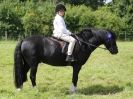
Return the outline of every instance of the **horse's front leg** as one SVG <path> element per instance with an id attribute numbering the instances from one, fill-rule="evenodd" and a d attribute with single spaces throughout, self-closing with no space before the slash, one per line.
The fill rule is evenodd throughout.
<path id="1" fill-rule="evenodd" d="M 81 68 L 81 66 L 73 66 L 73 73 L 72 82 L 72 86 L 70 87 L 70 91 L 71 93 L 75 93 L 77 88 L 78 75 Z"/>

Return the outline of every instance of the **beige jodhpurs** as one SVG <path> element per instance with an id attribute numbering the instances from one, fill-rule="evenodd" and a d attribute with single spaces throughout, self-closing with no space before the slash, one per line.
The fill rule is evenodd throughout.
<path id="1" fill-rule="evenodd" d="M 70 55 L 72 55 L 75 44 L 76 41 L 75 38 L 72 37 L 72 36 L 65 34 L 59 34 L 61 35 L 57 34 L 59 35 L 53 34 L 53 36 L 60 39 L 65 41 L 69 43 L 67 54 Z"/>

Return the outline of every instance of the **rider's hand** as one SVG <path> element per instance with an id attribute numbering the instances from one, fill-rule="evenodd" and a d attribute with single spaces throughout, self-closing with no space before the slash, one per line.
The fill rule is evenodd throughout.
<path id="1" fill-rule="evenodd" d="M 73 33 L 71 33 L 71 36 L 75 36 L 75 34 Z"/>

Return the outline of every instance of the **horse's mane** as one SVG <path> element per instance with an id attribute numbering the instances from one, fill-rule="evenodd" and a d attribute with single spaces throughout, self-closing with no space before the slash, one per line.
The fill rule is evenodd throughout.
<path id="1" fill-rule="evenodd" d="M 95 28 L 85 28 L 81 30 L 79 34 L 80 36 L 80 37 L 89 39 L 94 36 L 98 39 L 103 39 L 106 35 L 107 33 L 111 33 L 114 38 L 116 38 L 116 36 L 114 32 L 110 30 L 99 29 Z"/>
<path id="2" fill-rule="evenodd" d="M 91 37 L 93 35 L 92 30 L 91 28 L 83 28 L 80 32 L 79 34 L 81 35 L 85 34 L 89 32 L 89 35 L 87 35 Z"/>
<path id="3" fill-rule="evenodd" d="M 94 34 L 93 34 L 91 29 L 89 28 L 85 28 L 81 30 L 78 35 L 80 35 L 78 36 L 85 40 L 90 38 L 94 36 Z"/>
<path id="4" fill-rule="evenodd" d="M 80 35 L 81 34 L 89 33 L 90 38 L 91 36 L 95 36 L 100 34 L 104 34 L 108 31 L 107 30 L 94 28 L 84 28 L 80 31 Z"/>

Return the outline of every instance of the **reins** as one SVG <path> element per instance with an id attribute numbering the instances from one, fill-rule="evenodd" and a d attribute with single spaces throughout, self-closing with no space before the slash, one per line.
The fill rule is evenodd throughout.
<path id="1" fill-rule="evenodd" d="M 102 49 L 107 50 L 107 48 L 100 47 L 93 44 L 87 42 L 80 39 L 79 38 L 77 35 L 73 34 L 77 39 L 79 41 L 88 45 L 88 46 L 92 46 L 97 48 L 101 48 Z"/>

